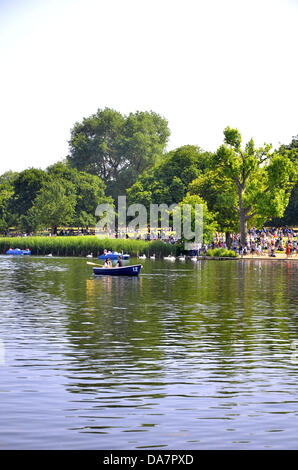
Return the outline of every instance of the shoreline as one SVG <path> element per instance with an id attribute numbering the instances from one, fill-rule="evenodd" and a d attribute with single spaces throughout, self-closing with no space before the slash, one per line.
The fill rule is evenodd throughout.
<path id="1" fill-rule="evenodd" d="M 238 254 L 236 257 L 234 251 L 225 249 L 221 250 L 211 249 L 209 254 L 212 256 L 202 255 L 191 255 L 191 250 L 186 254 L 182 247 L 161 241 L 126 240 L 118 239 L 100 239 L 95 236 L 82 236 L 78 237 L 40 237 L 8 238 L 0 237 L 0 253 L 5 255 L 10 248 L 14 249 L 18 248 L 24 250 L 29 249 L 32 256 L 45 256 L 74 257 L 81 258 L 88 257 L 96 259 L 98 255 L 102 254 L 105 249 L 122 253 L 128 254 L 132 257 L 138 257 L 144 254 L 148 260 L 153 254 L 157 259 L 161 260 L 168 256 L 174 256 L 178 262 L 178 256 L 185 254 L 185 259 L 193 261 L 206 260 L 259 260 L 272 261 L 281 260 L 298 261 L 298 256 L 296 252 L 289 256 L 284 252 L 276 252 L 274 257 L 269 256 L 267 252 L 260 255 L 256 253 L 252 254 Z"/>
<path id="2" fill-rule="evenodd" d="M 241 260 L 248 261 L 287 261 L 298 262 L 298 255 L 290 257 L 280 255 L 275 257 L 265 256 L 249 256 L 251 255 L 232 257 L 222 257 L 202 256 L 198 256 L 195 261 L 193 256 L 186 255 L 185 261 L 190 261 L 194 263 L 200 261 L 210 260 L 215 261 L 220 261 L 229 260 L 237 261 Z M 62 255 L 56 254 L 52 255 L 44 254 L 19 255 L 8 255 L 5 253 L 0 253 L 0 257 L 15 258 L 29 258 L 33 257 L 50 258 L 67 258 L 84 259 L 96 261 L 101 261 L 96 257 L 76 256 L 72 254 L 68 255 Z M 154 260 L 159 261 L 169 261 L 162 257 L 158 257 Z M 144 259 L 139 260 L 141 261 L 145 261 L 149 260 L 152 261 L 149 256 Z M 138 256 L 132 255 L 129 257 L 138 259 Z M 175 257 L 176 259 L 172 261 L 178 261 L 183 262 L 178 259 L 178 257 Z"/>
<path id="3" fill-rule="evenodd" d="M 204 256 L 198 257 L 198 260 L 249 260 L 253 260 L 272 261 L 297 261 L 298 263 L 298 256 L 287 257 L 285 256 L 278 256 L 274 257 L 266 256 L 255 256 L 245 255 L 247 256 L 227 257 L 216 257 Z"/>

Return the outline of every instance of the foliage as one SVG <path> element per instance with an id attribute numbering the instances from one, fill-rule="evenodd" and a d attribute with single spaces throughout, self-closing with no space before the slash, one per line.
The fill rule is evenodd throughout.
<path id="1" fill-rule="evenodd" d="M 102 203 L 106 202 L 113 203 L 112 198 L 105 197 L 105 185 L 99 177 L 86 172 L 79 171 L 72 167 L 67 163 L 60 162 L 49 167 L 48 167 L 47 171 L 51 178 L 52 179 L 60 181 L 63 185 L 72 184 L 72 190 L 76 198 L 75 212 L 72 219 L 71 224 L 81 227 L 85 227 L 94 226 L 96 223 L 95 211 L 97 206 Z"/>
<path id="2" fill-rule="evenodd" d="M 14 193 L 11 203 L 10 210 L 12 214 L 13 220 L 16 225 L 27 231 L 33 228 L 27 213 L 32 206 L 37 194 L 41 189 L 49 180 L 48 174 L 42 170 L 34 168 L 30 168 L 17 174 L 13 181 Z"/>
<path id="3" fill-rule="evenodd" d="M 288 156 L 276 153 L 271 153 L 271 145 L 265 145 L 257 149 L 252 138 L 242 150 L 241 146 L 241 136 L 238 130 L 227 127 L 224 131 L 224 143 L 217 151 L 214 160 L 215 167 L 221 169 L 223 175 L 231 182 L 233 190 L 237 195 L 237 203 L 233 208 L 238 211 L 240 225 L 241 243 L 245 244 L 247 233 L 247 223 L 254 217 L 254 221 L 257 225 L 261 225 L 271 216 L 282 216 L 285 209 L 288 203 L 294 180 L 296 171 L 293 163 Z"/>
<path id="4" fill-rule="evenodd" d="M 34 168 L 30 168 L 19 173 L 14 180 L 14 202 L 17 214 L 21 215 L 26 213 L 28 209 L 30 209 L 35 198 L 37 194 L 45 183 L 49 182 L 49 178 L 45 171 L 38 169 Z"/>
<path id="5" fill-rule="evenodd" d="M 207 204 L 208 210 L 214 213 L 217 221 L 219 231 L 224 232 L 239 232 L 239 217 L 236 209 L 237 195 L 232 183 L 223 173 L 222 169 L 219 167 L 214 169 L 209 169 L 204 173 L 200 175 L 189 184 L 189 193 L 195 195 L 202 197 Z"/>
<path id="6" fill-rule="evenodd" d="M 215 219 L 215 215 L 209 211 L 206 202 L 199 196 L 188 193 L 179 204 L 181 211 L 181 216 L 183 227 L 183 237 L 186 241 L 188 238 L 185 232 L 185 218 L 183 214 L 183 206 L 188 205 L 191 209 L 190 213 L 191 215 L 191 231 L 195 234 L 198 229 L 197 236 L 202 234 L 204 242 L 209 242 L 213 237 L 214 232 L 216 231 L 218 227 Z M 196 206 L 201 206 L 202 212 L 198 211 L 196 215 Z M 199 219 L 202 214 L 202 220 Z M 178 209 L 174 209 L 173 213 L 174 212 Z"/>
<path id="7" fill-rule="evenodd" d="M 183 146 L 167 154 L 164 160 L 148 171 L 139 176 L 135 184 L 130 187 L 127 191 L 128 199 L 129 203 L 135 203 L 144 204 L 148 210 L 150 204 L 166 204 L 169 206 L 173 204 L 177 204 L 185 197 L 188 186 L 208 165 L 210 158 L 210 154 L 195 146 Z"/>
<path id="8" fill-rule="evenodd" d="M 42 227 L 50 225 L 54 234 L 56 232 L 58 225 L 71 224 L 74 216 L 76 200 L 72 183 L 64 184 L 64 185 L 59 181 L 52 180 L 47 185 L 43 187 L 37 195 L 31 208 L 28 212 L 29 217 L 34 221 L 34 227 Z"/>
<path id="9" fill-rule="evenodd" d="M 271 219 L 269 223 L 270 225 L 285 226 L 285 225 L 292 226 L 298 226 L 298 182 L 296 182 L 292 190 L 288 205 L 284 213 L 283 217 Z M 293 138 L 290 144 L 286 145 L 282 145 L 279 149 L 279 153 L 288 157 L 293 163 L 296 169 L 297 167 L 298 159 L 298 135 Z M 295 171 L 294 174 L 289 177 L 295 179 Z M 297 168 L 296 172 L 297 174 Z"/>
<path id="10" fill-rule="evenodd" d="M 7 172 L 0 177 L 0 230 L 3 234 L 11 225 L 27 232 L 33 231 L 41 225 L 53 227 L 58 224 L 69 224 L 83 227 L 94 226 L 96 222 L 95 211 L 97 206 L 104 202 L 112 203 L 112 199 L 105 196 L 105 185 L 99 177 L 72 168 L 66 163 L 59 162 L 49 167 L 46 171 L 32 168 L 18 173 Z M 46 204 L 41 208 L 42 200 Z M 60 216 L 56 217 L 59 211 Z M 57 224 L 53 219 L 57 219 Z"/>
<path id="11" fill-rule="evenodd" d="M 13 181 L 16 175 L 11 172 L 7 172 L 0 177 L 0 233 L 3 233 L 7 231 L 9 227 L 11 221 L 11 217 L 10 208 L 12 204 L 12 200 L 14 193 Z"/>
<path id="12" fill-rule="evenodd" d="M 271 220 L 272 225 L 298 225 L 298 136 L 294 137 L 289 145 L 281 145 L 278 151 L 272 152 L 270 144 L 256 149 L 253 138 L 243 147 L 239 130 L 228 127 L 224 130 L 224 142 L 213 155 L 193 145 L 186 145 L 165 154 L 165 148 L 169 135 L 168 122 L 155 112 L 135 112 L 126 116 L 112 109 L 105 108 L 75 124 L 71 132 L 70 153 L 65 162 L 58 162 L 44 170 L 32 168 L 19 172 L 7 172 L 0 176 L 0 233 L 4 233 L 11 227 L 28 232 L 35 231 L 38 227 L 51 226 L 54 233 L 58 225 L 84 227 L 94 226 L 97 220 L 95 215 L 96 207 L 103 203 L 113 204 L 113 198 L 126 192 L 129 204 L 135 203 L 145 205 L 148 214 L 150 204 L 165 204 L 169 206 L 188 204 L 192 206 L 192 227 L 194 227 L 194 206 L 198 203 L 204 205 L 204 239 L 209 240 L 215 230 L 230 232 L 241 232 L 241 242 L 245 242 L 248 227 L 253 225 L 259 227 Z"/>
<path id="13" fill-rule="evenodd" d="M 237 255 L 235 251 L 234 250 L 230 250 L 223 248 L 214 248 L 216 249 L 211 249 L 207 250 L 207 256 L 210 257 L 237 257 Z"/>
<path id="14" fill-rule="evenodd" d="M 154 112 L 141 112 L 131 113 L 127 116 L 109 108 L 105 108 L 75 124 L 71 132 L 71 138 L 69 142 L 70 152 L 68 159 L 70 165 L 82 171 L 86 171 L 102 178 L 107 186 L 108 194 L 115 197 L 120 194 L 136 180 L 137 176 L 145 170 L 154 165 L 163 154 L 168 138 L 170 134 L 166 120 Z"/>

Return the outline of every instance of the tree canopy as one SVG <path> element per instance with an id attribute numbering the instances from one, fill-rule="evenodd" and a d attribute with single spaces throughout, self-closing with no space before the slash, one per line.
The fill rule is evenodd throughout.
<path id="1" fill-rule="evenodd" d="M 142 203 L 148 208 L 150 203 L 159 204 L 178 204 L 186 195 L 189 184 L 207 167 L 211 154 L 202 150 L 198 147 L 194 146 L 184 146 L 172 151 L 165 156 L 164 160 L 156 165 L 150 171 L 145 171 L 127 191 L 128 199 L 129 203 Z"/>
<path id="2" fill-rule="evenodd" d="M 12 216 L 11 208 L 12 204 L 12 200 L 14 193 L 14 189 L 13 182 L 16 177 L 16 173 L 10 172 L 5 172 L 0 178 L 0 233 L 8 230 L 9 226 L 13 223 Z"/>
<path id="3" fill-rule="evenodd" d="M 74 190 L 74 186 L 70 183 L 67 184 L 57 180 L 52 179 L 47 185 L 43 187 L 37 195 L 32 206 L 28 212 L 29 217 L 33 222 L 34 228 L 41 228 L 50 224 L 53 234 L 57 233 L 57 229 L 59 225 L 69 224 L 72 225 L 75 212 L 76 199 Z"/>
<path id="4" fill-rule="evenodd" d="M 221 170 L 223 174 L 232 185 L 232 190 L 236 192 L 236 203 L 233 207 L 238 213 L 240 226 L 241 242 L 243 245 L 246 241 L 247 231 L 247 223 L 254 217 L 258 224 L 263 224 L 268 218 L 273 216 L 280 217 L 282 216 L 289 201 L 290 194 L 294 184 L 297 179 L 297 168 L 288 155 L 271 151 L 271 145 L 265 145 L 257 149 L 252 138 L 242 149 L 241 145 L 241 136 L 238 130 L 227 127 L 224 131 L 224 144 L 220 146 L 216 153 L 213 161 L 213 165 Z"/>
<path id="5" fill-rule="evenodd" d="M 284 213 L 283 217 L 277 218 L 272 219 L 271 224 L 281 226 L 287 225 L 292 226 L 298 226 L 298 182 L 296 182 L 292 190 L 290 197 L 289 202 Z M 288 156 L 297 168 L 298 160 L 298 135 L 293 137 L 291 143 L 286 145 L 281 145 L 279 149 L 280 154 Z M 292 179 L 295 178 L 295 173 L 289 177 Z"/>
<path id="6" fill-rule="evenodd" d="M 51 226 L 55 232 L 58 225 L 82 227 L 96 226 L 96 207 L 102 203 L 113 204 L 117 196 L 127 194 L 128 204 L 143 204 L 149 214 L 150 204 L 173 206 L 179 204 L 203 204 L 205 213 L 206 233 L 216 229 L 227 234 L 231 232 L 241 233 L 241 242 L 245 244 L 248 226 L 261 226 L 269 222 L 278 225 L 298 225 L 298 136 L 294 137 L 290 143 L 282 145 L 275 151 L 267 144 L 257 148 L 252 138 L 243 146 L 240 131 L 230 127 L 224 128 L 224 143 L 213 153 L 202 150 L 199 146 L 185 145 L 166 153 L 165 149 L 170 134 L 167 121 L 157 113 L 139 111 L 125 115 L 108 107 L 74 124 L 69 143 L 70 153 L 64 162 L 58 162 L 44 170 L 32 168 L 19 172 L 7 172 L 0 176 L 0 232 L 5 232 L 11 227 L 30 232 L 41 226 Z"/>
<path id="7" fill-rule="evenodd" d="M 227 236 L 227 241 L 229 244 L 229 233 L 234 233 L 239 231 L 239 219 L 238 212 L 236 208 L 237 202 L 237 192 L 231 180 L 225 176 L 223 171 L 220 167 L 213 168 L 209 168 L 190 183 L 188 190 L 190 195 L 197 195 L 204 199 L 207 205 L 209 211 L 215 214 L 219 232 L 226 232 Z"/>
<path id="8" fill-rule="evenodd" d="M 81 123 L 77 122 L 71 131 L 71 137 L 69 143 L 70 153 L 67 158 L 71 166 L 81 171 L 86 171 L 102 178 L 107 186 L 107 193 L 115 198 L 119 194 L 134 183 L 138 175 L 155 164 L 163 155 L 168 138 L 170 134 L 167 121 L 154 112 L 142 112 L 130 113 L 127 117 L 108 107 L 84 119 Z"/>
<path id="9" fill-rule="evenodd" d="M 73 226 L 83 227 L 94 226 L 96 222 L 95 210 L 98 204 L 112 201 L 105 194 L 105 185 L 101 179 L 95 175 L 79 171 L 71 167 L 66 163 L 59 162 L 43 170 L 31 168 L 19 173 L 7 173 L 0 177 L 0 229 L 3 233 L 11 226 L 30 232 L 43 225 L 50 225 L 53 230 L 56 226 L 69 224 Z"/>

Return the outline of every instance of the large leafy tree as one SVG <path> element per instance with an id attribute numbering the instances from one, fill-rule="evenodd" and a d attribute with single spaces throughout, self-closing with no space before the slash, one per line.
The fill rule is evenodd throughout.
<path id="1" fill-rule="evenodd" d="M 121 193 L 134 182 L 139 174 L 149 167 L 154 165 L 163 154 L 168 138 L 170 134 L 166 120 L 154 112 L 141 112 L 131 113 L 127 116 L 109 108 L 105 108 L 75 124 L 71 132 L 71 137 L 69 142 L 70 152 L 68 159 L 71 166 L 98 176 L 106 183 L 108 194 L 115 196 Z"/>
<path id="2" fill-rule="evenodd" d="M 12 220 L 10 207 L 11 209 L 14 193 L 14 187 L 13 182 L 17 175 L 18 174 L 10 171 L 1 175 L 0 180 L 0 234 L 7 231 Z"/>
<path id="3" fill-rule="evenodd" d="M 286 209 L 282 218 L 272 220 L 273 224 L 282 226 L 286 225 L 293 226 L 298 226 L 298 182 L 296 182 L 292 190 L 288 205 Z M 287 155 L 296 167 L 298 162 L 298 135 L 293 137 L 291 143 L 287 145 L 282 145 L 279 149 L 279 153 L 283 155 Z M 291 174 L 289 178 L 292 178 Z"/>
<path id="4" fill-rule="evenodd" d="M 150 204 L 168 204 L 166 205 L 178 204 L 186 195 L 189 184 L 208 167 L 211 154 L 202 150 L 198 147 L 189 145 L 181 147 L 168 153 L 163 161 L 159 163 L 149 171 L 145 171 L 127 191 L 128 199 L 129 203 L 140 203 L 145 205 L 148 209 Z"/>
<path id="5" fill-rule="evenodd" d="M 76 200 L 75 212 L 73 217 L 72 224 L 82 227 L 92 226 L 96 224 L 95 210 L 98 205 L 105 202 L 112 202 L 111 198 L 107 197 L 105 194 L 105 189 L 106 187 L 101 178 L 95 175 L 72 168 L 66 163 L 60 162 L 48 167 L 47 171 L 51 179 L 59 181 L 63 184 L 71 183 Z"/>
<path id="6" fill-rule="evenodd" d="M 55 229 L 55 225 L 53 221 L 53 208 L 55 204 L 55 213 L 63 214 L 63 209 L 58 210 L 58 205 L 66 203 L 66 207 L 71 207 L 70 216 L 60 218 L 64 223 L 79 226 L 90 226 L 96 223 L 95 213 L 97 205 L 103 202 L 111 202 L 105 195 L 105 185 L 99 177 L 85 172 L 81 172 L 64 162 L 59 162 L 49 167 L 45 171 L 33 168 L 14 174 L 7 173 L 0 177 L 0 228 L 3 232 L 11 225 L 30 232 L 41 225 L 48 225 Z M 41 211 L 41 200 L 45 201 L 47 196 L 52 193 L 52 204 L 46 203 L 43 211 Z M 56 182 L 59 186 L 52 186 Z M 64 189 L 58 191 L 60 187 Z"/>
<path id="7" fill-rule="evenodd" d="M 32 219 L 35 227 L 39 227 L 50 226 L 53 234 L 56 234 L 58 226 L 63 225 L 72 224 L 74 219 L 75 211 L 76 199 L 74 187 L 70 182 L 64 183 L 58 180 L 59 181 L 52 180 L 40 190 L 35 199 L 33 205 L 28 212 L 29 217 Z"/>
<path id="8" fill-rule="evenodd" d="M 27 212 L 32 206 L 37 194 L 41 189 L 49 180 L 48 174 L 43 170 L 34 168 L 30 168 L 19 173 L 13 180 L 14 191 L 14 195 L 11 203 L 10 210 L 14 220 L 14 224 L 28 230 L 32 228 L 30 221 L 27 216 Z"/>
<path id="9" fill-rule="evenodd" d="M 215 165 L 221 169 L 222 173 L 232 185 L 232 190 L 236 192 L 236 203 L 233 207 L 238 213 L 240 227 L 241 243 L 245 244 L 247 236 L 247 224 L 254 216 L 257 223 L 262 224 L 270 217 L 281 217 L 288 203 L 292 188 L 297 178 L 297 168 L 287 154 L 271 153 L 271 145 L 265 145 L 257 149 L 252 138 L 242 149 L 241 145 L 241 136 L 238 130 L 227 127 L 224 131 L 224 144 L 217 150 L 214 161 Z"/>
<path id="10" fill-rule="evenodd" d="M 183 229 L 184 233 L 182 234 L 185 242 L 192 241 L 186 238 L 185 229 L 185 222 L 183 214 L 183 206 L 186 205 L 190 206 L 191 210 L 190 212 L 191 222 L 191 230 L 194 234 L 201 223 L 201 232 L 202 240 L 200 241 L 207 243 L 211 241 L 214 233 L 218 228 L 218 223 L 217 225 L 215 214 L 209 211 L 208 207 L 204 199 L 198 195 L 192 194 L 188 192 L 183 199 L 179 204 L 181 210 Z M 201 211 L 196 215 L 196 206 L 201 206 Z M 202 220 L 197 216 L 202 216 Z M 176 209 L 175 207 L 174 213 Z"/>
<path id="11" fill-rule="evenodd" d="M 190 183 L 188 190 L 190 195 L 199 195 L 206 203 L 208 208 L 215 216 L 219 232 L 220 231 L 226 233 L 226 240 L 228 245 L 231 243 L 230 234 L 239 231 L 239 217 L 236 209 L 237 201 L 237 192 L 232 181 L 227 178 L 220 167 L 218 167 L 213 169 L 209 168 Z"/>

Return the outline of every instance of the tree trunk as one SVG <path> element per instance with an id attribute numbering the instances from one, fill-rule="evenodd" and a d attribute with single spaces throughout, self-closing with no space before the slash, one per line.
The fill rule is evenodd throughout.
<path id="1" fill-rule="evenodd" d="M 226 243 L 228 250 L 231 246 L 231 240 L 232 242 L 231 238 L 230 233 L 229 231 L 226 231 L 225 235 Z"/>
<path id="2" fill-rule="evenodd" d="M 239 211 L 240 227 L 240 241 L 243 246 L 244 246 L 247 240 L 247 221 L 246 214 L 243 208 Z"/>
<path id="3" fill-rule="evenodd" d="M 240 243 L 244 246 L 247 240 L 247 218 L 246 216 L 247 212 L 245 208 L 243 206 L 242 194 L 243 194 L 244 183 L 242 184 L 238 183 L 238 189 L 239 207 L 238 211 L 240 223 Z"/>

